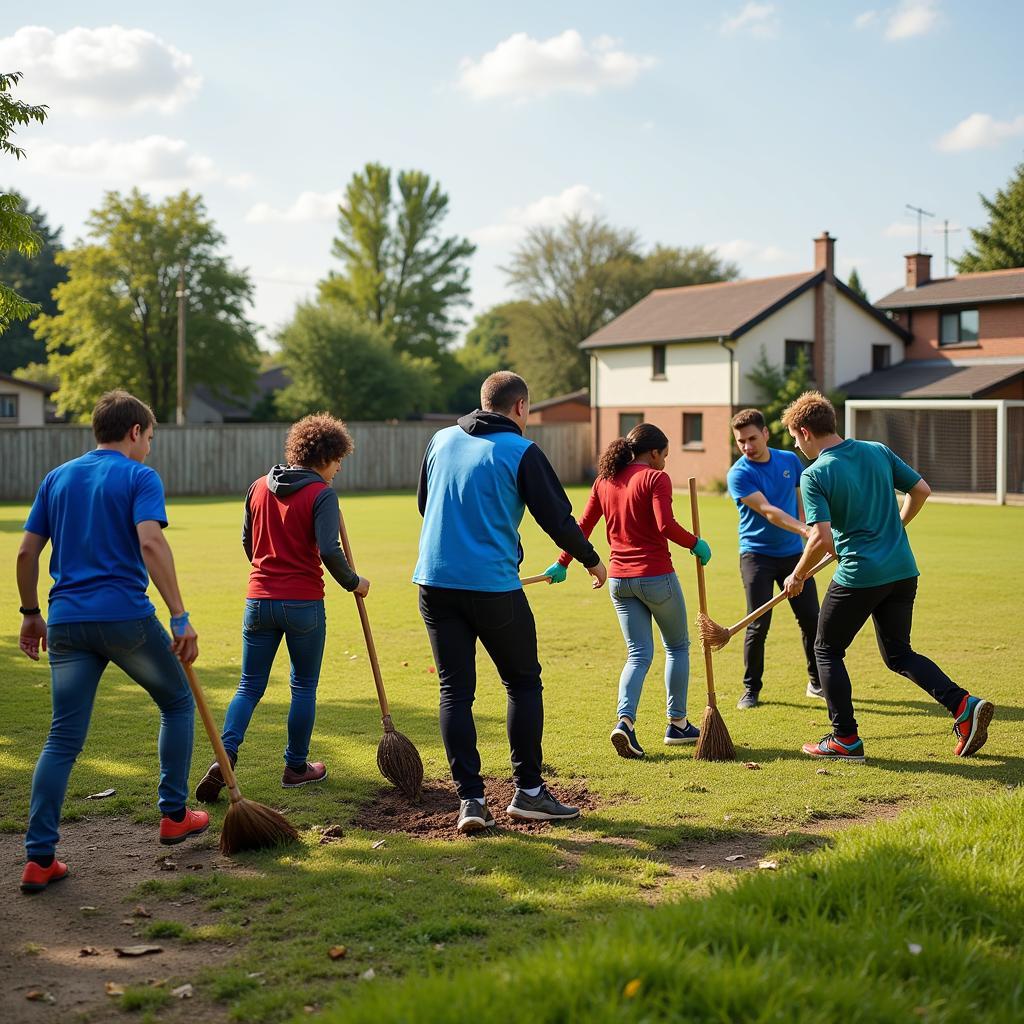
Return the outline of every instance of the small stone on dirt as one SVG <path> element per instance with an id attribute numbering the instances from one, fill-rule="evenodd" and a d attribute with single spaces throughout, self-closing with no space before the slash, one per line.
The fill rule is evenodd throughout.
<path id="1" fill-rule="evenodd" d="M 95 956 L 101 955 L 100 950 L 93 946 L 88 946 L 80 949 L 78 954 L 80 958 Z"/>
<path id="2" fill-rule="evenodd" d="M 169 858 L 159 858 L 158 860 L 159 866 L 161 871 L 173 871 L 177 870 L 177 863 Z"/>
<path id="3" fill-rule="evenodd" d="M 156 945 L 132 945 L 134 946 L 118 947 L 114 948 L 115 953 L 121 957 L 137 957 L 162 953 L 164 948 Z"/>
<path id="4" fill-rule="evenodd" d="M 124 986 L 112 981 L 107 981 L 104 987 L 107 995 L 113 997 L 119 997 L 124 995 Z"/>
<path id="5" fill-rule="evenodd" d="M 726 856 L 725 860 L 729 862 L 734 862 L 742 859 L 746 859 L 744 854 L 734 854 Z"/>
<path id="6" fill-rule="evenodd" d="M 187 983 L 171 990 L 171 996 L 175 998 L 182 999 L 192 998 L 194 991 L 192 984 Z"/>
<path id="7" fill-rule="evenodd" d="M 136 906 L 132 912 L 132 916 L 138 918 L 152 918 L 152 913 L 147 910 L 142 904 L 136 905 Z"/>
<path id="8" fill-rule="evenodd" d="M 26 993 L 25 997 L 27 1001 L 54 1003 L 57 1002 L 51 993 L 42 990 L 34 989 Z"/>

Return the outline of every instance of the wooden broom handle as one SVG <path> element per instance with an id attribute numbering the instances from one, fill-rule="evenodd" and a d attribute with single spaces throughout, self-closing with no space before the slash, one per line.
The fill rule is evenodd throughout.
<path id="1" fill-rule="evenodd" d="M 183 667 L 203 724 L 213 748 L 224 781 L 229 791 L 231 803 L 237 803 L 243 799 L 238 787 L 231 763 L 206 702 L 203 691 L 196 676 L 192 665 L 183 663 Z"/>
<path id="2" fill-rule="evenodd" d="M 390 725 L 389 706 L 385 691 L 376 650 L 366 609 L 364 600 L 361 595 L 354 593 L 368 656 L 370 661 L 383 720 L 386 728 Z M 341 542 L 345 556 L 351 568 L 355 571 L 355 567 L 350 544 L 342 512 L 339 506 L 339 526 Z"/>
<path id="3" fill-rule="evenodd" d="M 541 574 L 520 579 L 521 586 L 525 586 L 551 580 L 551 577 Z"/>
<path id="4" fill-rule="evenodd" d="M 737 623 L 727 629 L 730 637 L 734 635 L 752 623 L 787 598 L 785 591 L 781 592 L 750 613 Z M 808 579 L 835 560 L 835 556 L 829 554 L 806 573 L 804 580 Z"/>
<path id="5" fill-rule="evenodd" d="M 712 708 L 717 707 L 713 670 L 713 654 L 709 645 L 702 645 L 704 656 L 707 681 L 708 699 L 708 706 Z M 695 477 L 689 477 L 688 482 L 691 509 L 692 531 L 696 537 L 700 538 L 699 513 L 697 495 L 696 481 Z M 699 558 L 694 556 L 697 574 L 699 607 L 702 614 L 707 616 L 707 603 L 704 567 Z"/>

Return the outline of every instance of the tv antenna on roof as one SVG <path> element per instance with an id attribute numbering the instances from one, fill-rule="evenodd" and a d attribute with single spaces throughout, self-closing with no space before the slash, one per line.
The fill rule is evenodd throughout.
<path id="1" fill-rule="evenodd" d="M 935 214 L 914 205 L 907 203 L 905 207 L 917 214 L 917 252 L 922 253 L 922 216 L 934 217 Z"/>
<path id="2" fill-rule="evenodd" d="M 961 232 L 962 228 L 949 226 L 949 219 L 944 219 L 942 228 L 936 228 L 934 233 L 940 233 L 944 235 L 944 277 L 949 277 L 949 234 Z"/>

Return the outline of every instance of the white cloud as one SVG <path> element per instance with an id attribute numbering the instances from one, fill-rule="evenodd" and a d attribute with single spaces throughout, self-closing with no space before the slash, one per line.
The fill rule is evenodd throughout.
<path id="1" fill-rule="evenodd" d="M 776 14 L 775 4 L 767 3 L 748 2 L 738 14 L 725 17 L 721 24 L 721 32 L 725 34 L 733 34 L 742 31 L 761 37 L 772 37 L 777 34 L 779 27 L 779 20 Z"/>
<path id="2" fill-rule="evenodd" d="M 1005 121 L 999 121 L 990 115 L 983 113 L 972 113 L 939 139 L 936 148 L 946 152 L 958 152 L 984 148 L 994 148 L 1007 139 L 1024 133 L 1024 115 Z"/>
<path id="3" fill-rule="evenodd" d="M 885 39 L 892 41 L 900 40 L 926 34 L 939 25 L 941 18 L 938 8 L 937 0 L 903 0 L 897 6 L 889 11 L 885 32 Z"/>
<path id="4" fill-rule="evenodd" d="M 891 223 L 883 229 L 882 235 L 887 238 L 916 238 L 917 232 L 917 228 L 915 224 L 909 222 L 899 221 Z"/>
<path id="5" fill-rule="evenodd" d="M 507 210 L 503 221 L 480 228 L 470 233 L 470 239 L 479 244 L 498 244 L 516 242 L 532 227 L 557 225 L 567 216 L 578 215 L 590 218 L 600 213 L 603 207 L 602 196 L 585 184 L 577 184 L 564 189 L 560 194 L 542 197 L 526 206 Z"/>
<path id="6" fill-rule="evenodd" d="M 291 205 L 282 210 L 264 202 L 257 203 L 248 210 L 244 220 L 249 223 L 291 223 L 333 220 L 338 216 L 338 207 L 343 198 L 343 190 L 339 189 L 322 193 L 307 191 L 302 192 Z"/>
<path id="7" fill-rule="evenodd" d="M 746 260 L 764 263 L 779 263 L 788 259 L 788 253 L 775 245 L 763 245 L 747 239 L 735 239 L 728 241 L 715 243 L 711 246 L 723 260 Z"/>
<path id="8" fill-rule="evenodd" d="M 628 86 L 643 72 L 658 63 L 654 57 L 630 53 L 620 49 L 617 41 L 607 36 L 601 36 L 587 44 L 577 30 L 569 29 L 558 35 L 541 41 L 523 33 L 514 33 L 478 59 L 464 58 L 460 64 L 459 86 L 478 99 L 508 98 L 522 100 L 541 98 L 557 92 L 570 92 L 592 96 L 603 88 Z"/>
<path id="9" fill-rule="evenodd" d="M 868 10 L 863 12 L 855 18 L 854 23 L 855 27 L 859 30 L 864 29 L 876 23 L 879 16 L 877 10 Z"/>
<path id="10" fill-rule="evenodd" d="M 34 143 L 32 149 L 32 172 L 55 176 L 97 179 L 110 183 L 126 182 L 159 189 L 191 186 L 212 182 L 238 185 L 239 180 L 248 176 L 225 176 L 217 170 L 212 160 L 191 150 L 186 141 L 159 135 L 151 135 L 140 139 L 120 142 L 102 139 L 83 145 L 72 145 L 42 140 Z"/>
<path id="11" fill-rule="evenodd" d="M 26 26 L 0 40 L 0 67 L 24 71 L 31 101 L 49 103 L 53 110 L 84 114 L 126 112 L 153 109 L 166 113 L 174 112 L 198 93 L 202 78 L 193 68 L 192 58 L 148 31 L 113 25 L 94 29 L 77 27 L 60 34 L 41 26 Z"/>

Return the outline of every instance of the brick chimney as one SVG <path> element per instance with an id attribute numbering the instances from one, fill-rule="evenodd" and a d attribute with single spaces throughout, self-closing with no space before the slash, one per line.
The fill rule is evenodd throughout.
<path id="1" fill-rule="evenodd" d="M 905 255 L 906 263 L 906 289 L 913 289 L 926 284 L 931 280 L 930 266 L 931 260 L 931 254 L 921 253 L 914 253 Z"/>
<path id="2" fill-rule="evenodd" d="M 825 270 L 827 278 L 831 280 L 834 276 L 834 255 L 835 239 L 831 237 L 827 231 L 823 231 L 822 235 L 814 240 L 815 252 L 814 270 Z"/>

